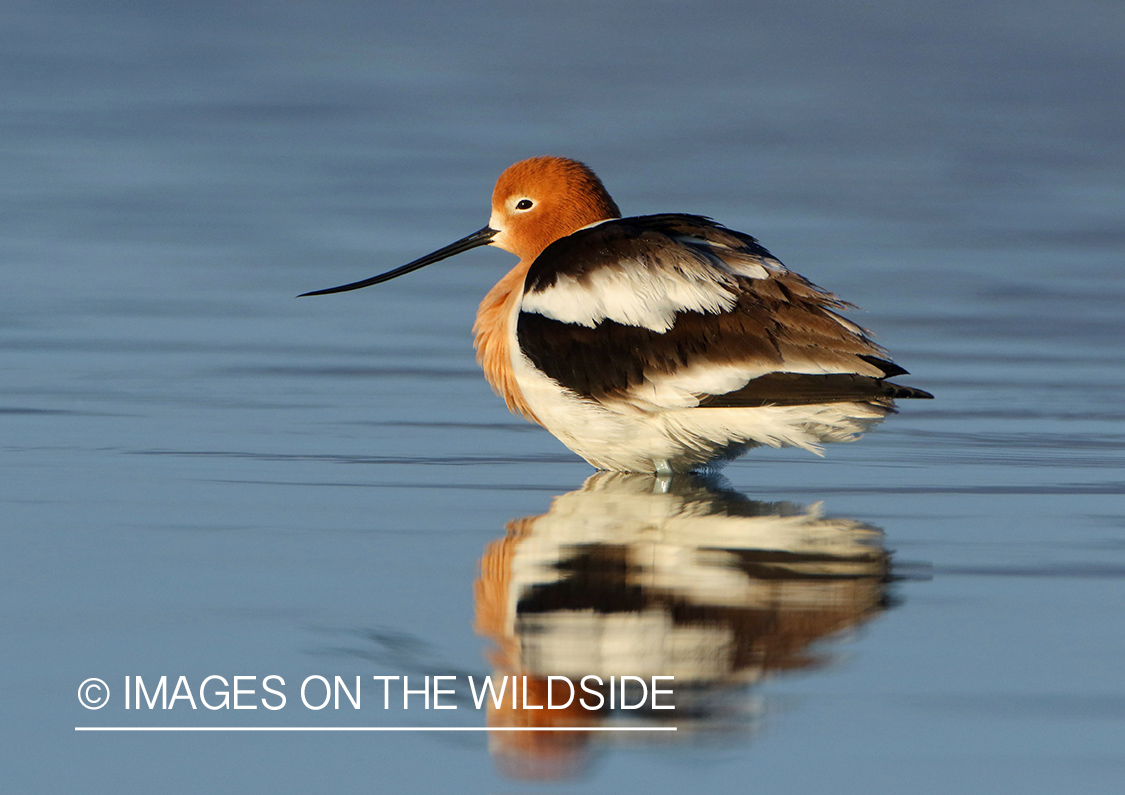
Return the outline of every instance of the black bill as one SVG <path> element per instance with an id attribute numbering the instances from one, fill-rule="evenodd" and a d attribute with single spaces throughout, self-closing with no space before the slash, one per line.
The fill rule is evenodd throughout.
<path id="1" fill-rule="evenodd" d="M 444 259 L 480 246 L 488 244 L 498 231 L 486 226 L 480 230 L 432 253 L 388 272 L 368 279 L 335 287 L 304 293 L 300 297 L 338 293 L 359 289 L 385 282 Z"/>

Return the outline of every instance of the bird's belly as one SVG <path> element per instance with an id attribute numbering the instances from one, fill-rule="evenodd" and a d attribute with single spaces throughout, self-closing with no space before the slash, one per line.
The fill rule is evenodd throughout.
<path id="1" fill-rule="evenodd" d="M 814 405 L 737 408 L 691 408 L 643 409 L 625 402 L 605 403 L 578 396 L 535 368 L 516 348 L 512 360 L 515 379 L 525 400 L 541 424 L 569 448 L 599 469 L 635 472 L 682 472 L 731 459 L 757 445 L 801 447 L 819 453 L 822 442 L 852 441 L 889 412 L 887 407 L 861 403 L 835 403 Z"/>
<path id="2" fill-rule="evenodd" d="M 541 424 L 574 452 L 599 469 L 635 472 L 651 472 L 672 467 L 667 459 L 676 457 L 676 452 L 652 415 L 609 407 L 598 402 L 582 398 L 541 373 L 524 359 L 525 367 L 517 369 L 516 379 L 525 400 Z"/>

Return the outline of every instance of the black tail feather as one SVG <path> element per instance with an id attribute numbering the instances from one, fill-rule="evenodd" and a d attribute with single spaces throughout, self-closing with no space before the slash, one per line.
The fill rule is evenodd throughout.
<path id="1" fill-rule="evenodd" d="M 933 395 L 920 389 L 888 382 L 883 379 L 851 374 L 771 373 L 753 380 L 740 389 L 723 395 L 709 395 L 700 400 L 700 407 L 722 408 L 803 405 L 840 402 L 884 402 L 897 399 L 932 399 Z"/>

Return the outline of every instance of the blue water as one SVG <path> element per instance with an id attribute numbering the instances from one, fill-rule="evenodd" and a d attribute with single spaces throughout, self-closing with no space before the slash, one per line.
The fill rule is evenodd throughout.
<path id="1" fill-rule="evenodd" d="M 1107 2 L 800 3 L 388 4 L 357 2 L 95 4 L 12 0 L 0 10 L 0 423 L 0 620 L 5 638 L 0 783 L 9 792 L 387 791 L 740 792 L 1118 792 L 1125 777 L 1125 638 L 1120 627 L 1125 571 L 1125 234 L 1123 5 Z M 509 415 L 474 366 L 469 330 L 477 301 L 513 261 L 503 251 L 476 251 L 382 287 L 343 296 L 295 300 L 297 293 L 363 278 L 428 252 L 484 225 L 494 177 L 511 161 L 545 152 L 578 157 L 594 167 L 625 212 L 696 211 L 755 235 L 789 266 L 865 309 L 855 314 L 937 400 L 909 403 L 875 432 L 820 459 L 799 451 L 754 451 L 713 483 L 607 485 L 548 434 Z M 678 733 L 559 735 L 532 749 L 479 733 L 83 733 L 75 726 L 484 726 L 491 716 L 465 699 L 467 676 L 549 674 L 561 659 L 610 674 L 655 666 L 686 682 L 677 711 L 580 715 L 603 726 L 680 725 Z M 256 676 L 284 676 L 288 703 L 280 710 L 124 709 L 124 678 Z M 383 709 L 371 675 L 458 676 L 457 711 Z M 364 708 L 311 711 L 299 704 L 299 683 L 309 675 L 364 677 Z M 802 515 L 832 549 L 811 564 L 777 526 Z M 104 678 L 112 693 L 106 709 L 87 711 L 74 696 L 87 677 Z"/>

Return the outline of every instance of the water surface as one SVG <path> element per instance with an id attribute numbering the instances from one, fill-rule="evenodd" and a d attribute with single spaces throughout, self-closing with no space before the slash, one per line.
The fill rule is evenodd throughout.
<path id="1" fill-rule="evenodd" d="M 713 791 L 1116 792 L 1125 773 L 1122 584 L 1125 567 L 1125 362 L 1121 12 L 1117 3 L 979 3 L 749 4 L 604 3 L 555 7 L 447 2 L 405 9 L 368 3 L 165 3 L 144 7 L 12 2 L 0 14 L 3 192 L 0 196 L 0 530 L 4 543 L 0 620 L 7 636 L 1 778 L 9 791 L 297 791 L 512 791 L 512 775 L 551 779 L 558 791 Z M 512 262 L 502 251 L 477 251 L 372 291 L 296 301 L 295 294 L 380 273 L 482 226 L 494 177 L 513 160 L 546 152 L 582 158 L 598 171 L 625 212 L 695 211 L 756 235 L 789 266 L 865 308 L 854 313 L 937 400 L 910 404 L 858 444 L 831 447 L 823 460 L 799 451 L 756 451 L 724 471 L 726 481 L 610 486 L 550 436 L 508 414 L 473 365 L 469 329 L 478 299 Z M 291 700 L 305 676 L 544 675 L 587 667 L 611 674 L 674 669 L 683 680 L 677 734 L 560 735 L 553 746 L 478 734 L 80 734 L 77 725 L 481 725 L 506 719 L 457 699 L 458 711 L 392 710 L 322 710 L 124 710 L 123 677 L 284 675 Z M 105 710 L 83 710 L 74 693 L 86 677 L 103 677 L 113 692 Z M 667 723 L 663 712 L 581 714 L 604 725 Z M 827 550 L 777 535 L 787 520 L 818 528 Z"/>

